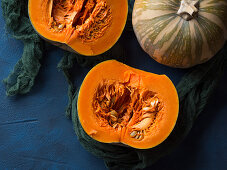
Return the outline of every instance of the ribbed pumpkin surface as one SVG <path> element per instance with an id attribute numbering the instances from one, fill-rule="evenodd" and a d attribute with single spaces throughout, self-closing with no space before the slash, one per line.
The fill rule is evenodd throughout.
<path id="1" fill-rule="evenodd" d="M 198 3 L 198 14 L 188 21 L 177 14 L 177 12 L 181 5 L 181 0 L 136 0 L 133 11 L 133 17 L 132 19 L 134 31 L 141 46 L 150 56 L 160 63 L 173 67 L 182 67 L 180 68 L 190 67 L 204 62 L 208 60 L 217 53 L 224 44 L 227 36 L 227 0 L 200 0 Z"/>

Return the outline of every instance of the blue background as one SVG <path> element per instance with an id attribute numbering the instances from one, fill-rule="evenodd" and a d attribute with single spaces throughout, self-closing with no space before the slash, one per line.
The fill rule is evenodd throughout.
<path id="1" fill-rule="evenodd" d="M 85 169 L 100 169 L 98 170 L 106 169 L 102 160 L 97 158 L 89 153 L 80 145 L 74 132 L 71 121 L 65 117 L 64 112 L 67 102 L 67 85 L 62 73 L 58 71 L 56 67 L 63 54 L 63 50 L 50 45 L 42 61 L 43 65 L 35 81 L 35 85 L 30 93 L 22 96 L 6 97 L 4 84 L 0 82 L 0 169 L 11 169 L 15 168 L 22 169 Z M 158 161 L 158 162 L 148 169 L 161 170 L 172 169 L 176 170 L 180 169 L 189 170 L 221 170 L 227 168 L 227 89 L 227 69 L 204 111 L 199 117 L 190 133 L 184 141 L 174 152 Z M 120 40 L 127 52 L 127 59 L 126 64 L 144 70 L 160 74 L 167 74 L 176 86 L 186 70 L 170 68 L 157 63 L 144 53 L 137 42 L 133 33 L 124 32 Z M 0 80 L 6 78 L 22 54 L 23 48 L 23 44 L 6 34 L 2 15 L 0 15 Z M 78 87 L 89 70 L 75 64 L 74 75 L 75 80 Z"/>

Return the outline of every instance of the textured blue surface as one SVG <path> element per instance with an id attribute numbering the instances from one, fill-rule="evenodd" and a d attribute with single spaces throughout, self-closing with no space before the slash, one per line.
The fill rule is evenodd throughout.
<path id="1" fill-rule="evenodd" d="M 75 169 L 79 170 L 100 169 L 98 170 L 106 169 L 102 160 L 95 157 L 82 148 L 73 131 L 72 124 L 64 115 L 64 111 L 67 104 L 67 85 L 62 73 L 57 70 L 56 66 L 62 55 L 62 50 L 51 46 L 48 50 L 42 62 L 42 67 L 31 92 L 27 95 L 12 97 L 6 97 L 4 85 L 0 82 L 0 169 Z M 165 157 L 160 160 L 154 165 L 148 169 L 161 170 L 172 169 L 176 170 L 181 169 L 192 170 L 224 170 L 227 166 L 227 122 L 226 124 L 227 116 L 227 69 L 224 75 L 207 106 L 202 114 L 197 120 L 195 125 L 189 135 L 179 147 L 172 154 Z M 121 39 L 127 51 L 127 60 L 126 64 L 137 68 L 156 73 L 168 75 L 176 85 L 186 70 L 173 69 L 160 65 L 148 57 L 141 49 L 135 38 L 133 33 L 125 33 Z M 5 31 L 2 15 L 0 15 L 0 80 L 6 77 L 22 54 L 23 47 L 22 43 L 11 38 Z M 77 86 L 81 83 L 84 77 L 89 70 L 76 65 L 74 71 Z"/>

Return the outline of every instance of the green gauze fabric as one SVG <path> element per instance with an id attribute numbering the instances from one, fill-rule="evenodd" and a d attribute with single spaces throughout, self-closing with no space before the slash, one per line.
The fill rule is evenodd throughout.
<path id="1" fill-rule="evenodd" d="M 154 148 L 145 150 L 133 149 L 133 148 L 101 143 L 94 140 L 87 135 L 82 128 L 78 119 L 76 106 L 77 100 L 77 93 L 73 83 L 71 71 L 75 62 L 77 62 L 82 66 L 91 67 L 104 60 L 112 58 L 112 56 L 124 56 L 123 50 L 118 42 L 111 50 L 95 58 L 82 56 L 66 52 L 57 67 L 62 70 L 69 84 L 69 89 L 68 93 L 69 97 L 69 103 L 66 112 L 67 116 L 72 117 L 75 131 L 81 144 L 90 152 L 103 159 L 107 167 L 111 169 L 142 169 L 152 164 L 163 156 L 169 153 L 176 148 L 189 132 L 199 114 L 201 113 L 224 70 L 227 64 L 227 45 L 211 60 L 204 64 L 194 67 L 185 75 L 177 86 L 177 89 L 180 101 L 180 108 L 179 117 L 172 133 L 163 143 Z M 45 51 L 45 44 L 34 31 L 27 16 L 27 8 L 28 0 L 2 0 L 3 15 L 5 19 L 8 32 L 13 35 L 16 39 L 22 40 L 24 44 L 24 50 L 23 55 L 16 65 L 12 73 L 3 81 L 6 85 L 6 94 L 9 95 L 23 94 L 29 92 L 34 83 L 35 78 L 40 68 L 40 61 Z M 130 19 L 134 0 L 129 0 L 129 17 L 126 30 L 132 31 L 131 21 Z M 121 57 L 116 59 L 121 59 Z"/>
<path id="2" fill-rule="evenodd" d="M 24 45 L 24 49 L 23 54 L 21 58 L 17 63 L 14 68 L 13 72 L 3 81 L 6 86 L 6 94 L 10 96 L 17 94 L 24 94 L 29 92 L 34 83 L 35 78 L 39 71 L 41 64 L 39 62 L 43 55 L 43 42 L 33 29 L 28 18 L 27 5 L 27 0 L 2 0 L 2 4 L 3 14 L 6 23 L 6 27 L 10 34 L 15 38 L 23 41 Z"/>

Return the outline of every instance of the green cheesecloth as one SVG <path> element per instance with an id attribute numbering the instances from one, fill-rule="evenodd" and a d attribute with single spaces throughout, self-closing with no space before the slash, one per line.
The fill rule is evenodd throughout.
<path id="1" fill-rule="evenodd" d="M 124 55 L 124 51 L 118 43 L 112 48 L 112 49 L 98 57 L 87 57 L 66 52 L 57 67 L 62 70 L 69 84 L 69 89 L 68 93 L 69 97 L 69 103 L 66 112 L 67 116 L 72 118 L 76 134 L 80 142 L 88 151 L 104 160 L 106 165 L 110 169 L 142 169 L 152 164 L 160 158 L 174 150 L 186 136 L 192 127 L 197 117 L 203 110 L 211 94 L 218 82 L 227 65 L 227 49 L 226 45 L 218 54 L 209 61 L 204 64 L 199 65 L 190 69 L 188 73 L 186 73 L 177 86 L 180 103 L 180 107 L 179 116 L 174 130 L 166 140 L 155 148 L 145 150 L 141 150 L 127 147 L 101 143 L 94 140 L 87 135 L 82 128 L 78 120 L 76 104 L 77 102 L 77 94 L 74 86 L 71 80 L 70 71 L 76 61 L 82 66 L 91 67 L 100 62 L 112 58 L 112 56 L 119 56 L 118 60 L 122 60 Z M 28 93 L 31 89 L 34 83 L 35 78 L 38 73 L 41 66 L 40 61 L 45 51 L 45 43 L 35 32 L 29 20 L 27 8 L 28 0 L 2 0 L 2 4 L 3 14 L 8 32 L 15 38 L 23 41 L 24 45 L 24 50 L 21 58 L 15 66 L 11 74 L 3 81 L 6 86 L 6 94 L 9 96 Z M 128 31 L 132 30 L 131 22 L 129 17 L 126 29 Z M 134 0 L 129 0 L 129 13 L 131 13 Z"/>

